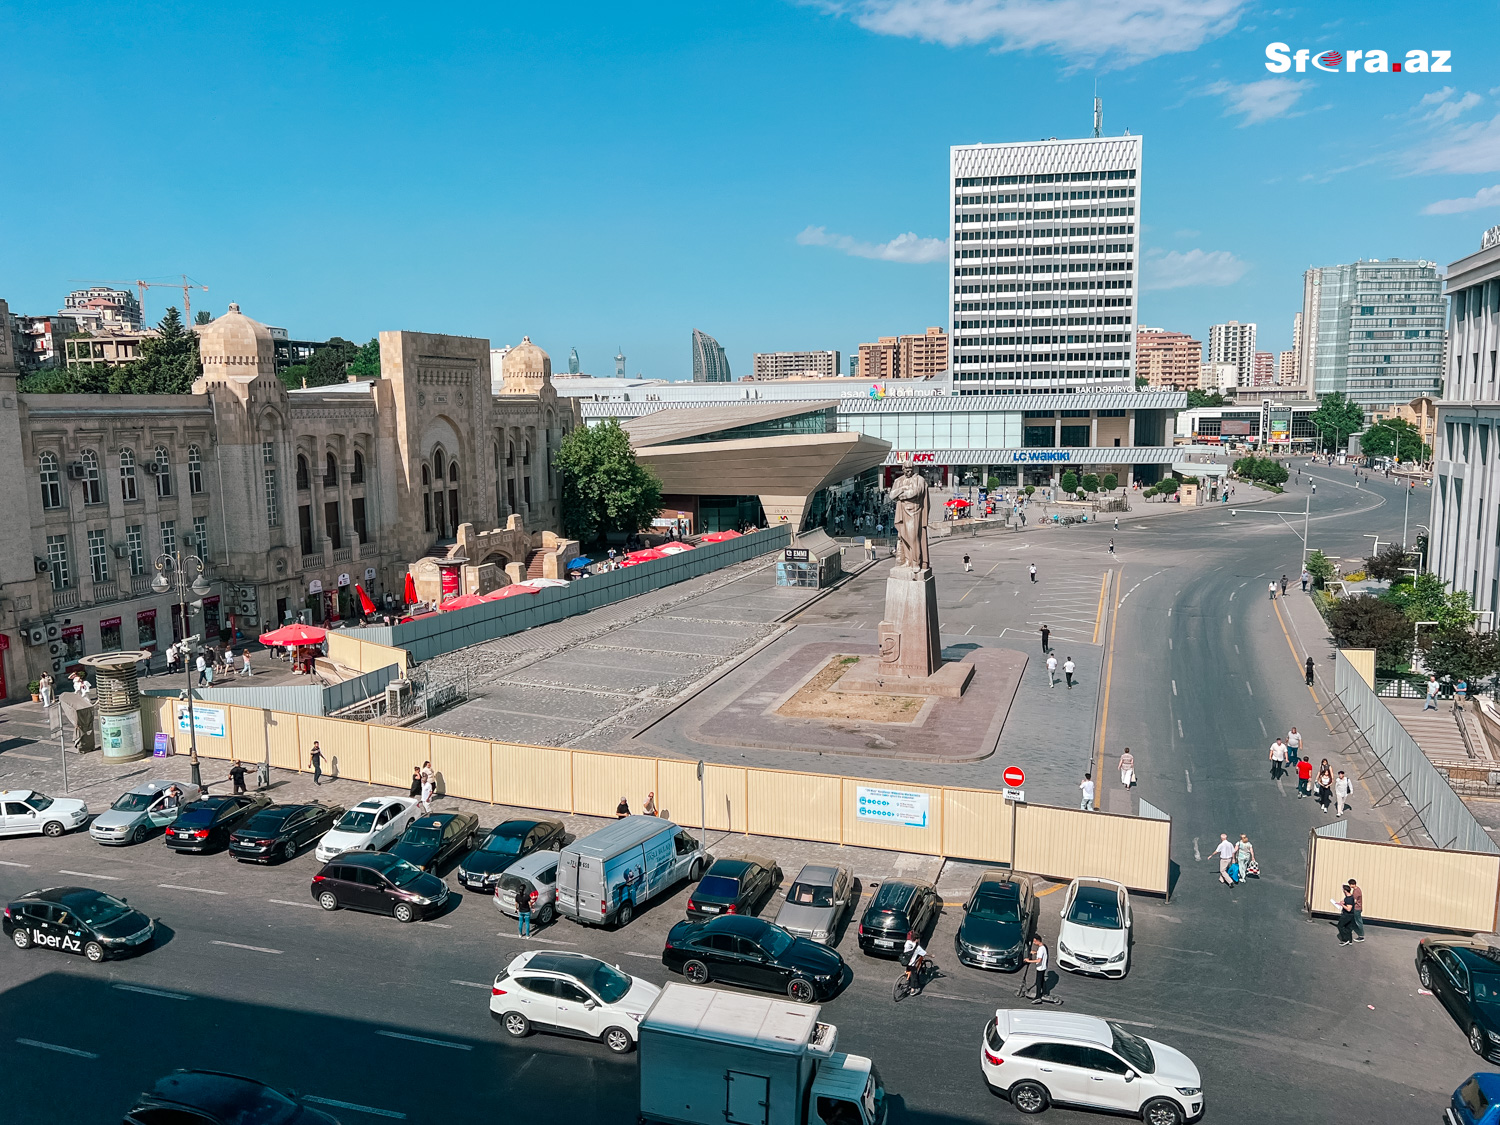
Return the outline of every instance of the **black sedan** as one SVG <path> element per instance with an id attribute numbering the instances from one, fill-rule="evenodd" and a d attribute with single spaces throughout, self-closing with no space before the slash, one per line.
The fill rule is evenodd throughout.
<path id="1" fill-rule="evenodd" d="M 229 853 L 238 860 L 268 863 L 277 858 L 288 862 L 296 856 L 301 847 L 322 837 L 346 811 L 343 806 L 315 802 L 306 804 L 275 804 L 264 808 L 230 834 Z"/>
<path id="2" fill-rule="evenodd" d="M 891 878 L 880 885 L 858 926 L 858 946 L 867 953 L 896 957 L 901 955 L 908 934 L 914 932 L 924 938 L 930 933 L 942 908 L 942 901 L 935 887 L 929 883 Z"/>
<path id="3" fill-rule="evenodd" d="M 142 1093 L 124 1119 L 126 1125 L 155 1125 L 167 1122 L 201 1125 L 240 1125 L 249 1121 L 271 1125 L 338 1125 L 337 1119 L 312 1108 L 300 1105 L 291 1097 L 256 1080 L 218 1072 L 179 1070 L 157 1081 L 150 1091 Z"/>
<path id="4" fill-rule="evenodd" d="M 560 821 L 548 819 L 517 819 L 506 821 L 492 829 L 480 845 L 460 862 L 457 874 L 460 884 L 473 890 L 492 891 L 504 873 L 518 858 L 539 850 L 561 850 L 566 838 L 566 828 Z"/>
<path id="5" fill-rule="evenodd" d="M 668 935 L 662 957 L 663 965 L 697 985 L 713 980 L 786 994 L 796 1002 L 807 1003 L 830 998 L 840 987 L 847 967 L 837 951 L 806 939 L 796 938 L 772 923 L 746 915 L 722 915 L 705 922 L 682 921 L 673 926 Z"/>
<path id="6" fill-rule="evenodd" d="M 410 826 L 390 852 L 423 871 L 434 872 L 450 859 L 473 849 L 479 826 L 478 818 L 472 814 L 460 812 L 445 812 L 421 817 Z"/>
<path id="7" fill-rule="evenodd" d="M 148 945 L 154 933 L 154 924 L 148 916 L 105 893 L 82 887 L 63 887 L 31 891 L 4 907 L 3 929 L 18 949 L 49 948 L 81 955 L 94 962 L 142 950 Z"/>
<path id="8" fill-rule="evenodd" d="M 1486 1060 L 1500 1062 L 1500 950 L 1479 939 L 1426 937 L 1417 944 L 1416 967 L 1419 981 L 1444 1006 L 1468 1039 L 1471 1049 Z"/>
<path id="9" fill-rule="evenodd" d="M 324 866 L 312 881 L 311 893 L 324 910 L 332 911 L 344 908 L 390 915 L 404 923 L 415 921 L 439 912 L 447 901 L 450 892 L 444 881 L 387 852 L 351 851 L 341 854 Z"/>
<path id="10" fill-rule="evenodd" d="M 747 855 L 718 859 L 708 869 L 689 897 L 685 911 L 690 919 L 699 920 L 723 914 L 753 914 L 757 906 L 768 899 L 782 880 L 782 871 L 773 861 L 759 856 Z"/>
<path id="11" fill-rule="evenodd" d="M 227 845 L 231 833 L 272 802 L 263 793 L 205 798 L 184 807 L 174 822 L 167 827 L 163 839 L 167 847 L 176 851 L 201 853 Z"/>
<path id="12" fill-rule="evenodd" d="M 982 873 L 964 906 L 964 918 L 955 937 L 955 951 L 961 963 L 972 967 L 1013 971 L 1020 969 L 1036 928 L 1039 906 L 1029 879 L 1023 877 L 1013 878 L 1009 871 L 991 870 Z"/>

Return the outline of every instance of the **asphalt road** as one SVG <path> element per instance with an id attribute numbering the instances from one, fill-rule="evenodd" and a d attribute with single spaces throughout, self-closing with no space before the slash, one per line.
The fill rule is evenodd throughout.
<path id="1" fill-rule="evenodd" d="M 1143 794 L 1172 814 L 1177 880 L 1170 903 L 1137 896 L 1132 973 L 1121 982 L 1062 979 L 1063 1009 L 1116 1017 L 1187 1052 L 1203 1070 L 1209 1120 L 1228 1122 L 1436 1122 L 1449 1092 L 1478 1062 L 1434 1000 L 1418 994 L 1411 963 L 1416 931 L 1370 925 L 1367 943 L 1339 949 L 1327 923 L 1304 921 L 1301 905 L 1307 831 L 1322 820 L 1315 806 L 1267 779 L 1264 734 L 1299 725 L 1318 757 L 1334 749 L 1264 588 L 1270 576 L 1293 575 L 1302 542 L 1270 513 L 1302 511 L 1304 495 L 1298 491 L 1234 517 L 1217 510 L 1131 530 L 1077 529 L 1033 549 L 1073 554 L 1116 538 L 1121 576 L 1105 609 L 1115 629 L 1100 636 L 1109 707 L 1102 713 L 1109 769 L 1123 744 L 1135 749 Z M 164 922 L 164 939 L 139 958 L 96 966 L 56 952 L 0 950 L 0 1102 L 13 1122 L 116 1122 L 134 1092 L 177 1065 L 237 1070 L 295 1090 L 349 1121 L 428 1121 L 501 1114 L 603 1123 L 635 1120 L 635 1058 L 614 1058 L 599 1044 L 546 1036 L 511 1042 L 488 1016 L 488 981 L 524 944 L 486 898 L 464 895 L 434 924 L 403 926 L 387 918 L 316 910 L 308 891 L 312 857 L 270 869 L 242 867 L 226 856 L 176 857 L 157 842 L 113 851 L 77 834 L 59 841 L 7 839 L 0 848 L 0 896 L 57 883 L 84 883 L 122 895 Z M 1022 1118 L 983 1087 L 976 1058 L 982 1026 L 993 1008 L 1014 1003 L 1015 978 L 958 967 L 950 944 L 960 915 L 950 908 L 929 945 L 948 975 L 898 1007 L 889 1000 L 895 966 L 859 955 L 848 935 L 840 946 L 854 969 L 853 984 L 825 1007 L 844 1049 L 873 1056 L 894 1098 L 893 1122 L 1012 1122 Z M 1366 533 L 1400 534 L 1400 490 L 1377 483 L 1355 491 L 1348 471 L 1318 467 L 1312 545 L 1351 558 L 1367 550 Z M 662 935 L 682 913 L 682 890 L 616 933 L 556 923 L 535 940 L 596 953 L 660 984 Z M 1220 833 L 1246 831 L 1255 843 L 1265 874 L 1257 885 L 1223 889 L 1207 854 Z M 1058 894 L 1043 896 L 1043 936 L 1056 938 Z M 972 873 L 951 869 L 943 884 L 950 903 Z M 945 632 L 964 625 L 962 604 L 945 609 Z M 1057 1109 L 1047 1116 L 1066 1123 L 1100 1118 Z"/>

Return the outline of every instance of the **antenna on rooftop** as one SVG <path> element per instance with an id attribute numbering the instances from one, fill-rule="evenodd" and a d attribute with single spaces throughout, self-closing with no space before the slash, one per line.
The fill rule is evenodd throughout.
<path id="1" fill-rule="evenodd" d="M 1103 117 L 1102 104 L 1102 100 L 1097 94 L 1097 81 L 1096 86 L 1095 96 L 1093 100 L 1093 137 L 1098 138 L 1102 137 Z"/>

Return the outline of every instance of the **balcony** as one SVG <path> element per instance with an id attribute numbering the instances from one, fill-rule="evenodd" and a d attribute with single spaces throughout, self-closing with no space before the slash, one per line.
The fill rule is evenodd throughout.
<path id="1" fill-rule="evenodd" d="M 90 590 L 91 601 L 95 604 L 117 600 L 120 596 L 117 581 L 93 581 Z"/>
<path id="2" fill-rule="evenodd" d="M 78 591 L 74 589 L 64 589 L 62 590 L 51 590 L 44 600 L 50 604 L 50 611 L 72 610 L 78 608 Z"/>
<path id="3" fill-rule="evenodd" d="M 321 568 L 325 565 L 325 557 L 321 552 L 314 554 L 305 554 L 301 556 L 301 569 L 305 571 Z"/>
<path id="4" fill-rule="evenodd" d="M 332 559 L 333 563 L 337 564 L 351 561 L 352 557 L 352 548 L 343 548 L 334 551 Z"/>
<path id="5" fill-rule="evenodd" d="M 143 596 L 151 592 L 151 585 L 152 575 L 143 573 L 131 576 L 130 585 L 131 597 Z"/>

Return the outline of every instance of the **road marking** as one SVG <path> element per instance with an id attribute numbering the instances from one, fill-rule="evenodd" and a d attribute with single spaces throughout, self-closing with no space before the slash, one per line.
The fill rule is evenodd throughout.
<path id="1" fill-rule="evenodd" d="M 456 985 L 484 989 L 489 990 L 493 988 L 491 984 L 453 979 L 449 983 Z"/>
<path id="2" fill-rule="evenodd" d="M 19 1044 L 52 1051 L 78 1057 L 90 1059 L 96 1059 L 100 1056 L 95 1053 L 72 1048 L 24 1038 L 18 1038 L 14 1041 Z"/>
<path id="3" fill-rule="evenodd" d="M 191 996 L 142 986 L 120 983 L 114 985 L 114 989 L 181 1001 L 191 1000 Z"/>
<path id="4" fill-rule="evenodd" d="M 158 887 L 165 889 L 174 889 L 192 892 L 223 896 L 229 893 L 224 891 L 180 885 L 166 884 L 158 884 Z"/>
<path id="5" fill-rule="evenodd" d="M 1169 607 L 1167 614 L 1169 618 L 1172 614 L 1172 607 Z"/>
<path id="6" fill-rule="evenodd" d="M 123 877 L 117 877 L 99 874 L 76 871 L 65 869 L 59 869 L 59 873 L 89 878 L 94 878 L 112 881 L 123 881 Z"/>
<path id="7" fill-rule="evenodd" d="M 1250 681 L 1246 680 L 1245 683 L 1248 691 L 1253 697 L 1253 689 L 1251 686 Z"/>
<path id="8" fill-rule="evenodd" d="M 1240 650 L 1238 644 L 1235 644 L 1235 648 L 1236 654 L 1240 654 Z"/>
<path id="9" fill-rule="evenodd" d="M 311 903 L 296 902 L 285 900 L 270 899 L 266 901 L 276 904 L 296 907 L 316 909 L 321 909 L 317 904 Z"/>
<path id="10" fill-rule="evenodd" d="M 1177 722 L 1179 733 L 1179 738 L 1185 738 L 1181 719 L 1179 718 Z"/>
<path id="11" fill-rule="evenodd" d="M 1171 681 L 1174 696 L 1178 696 L 1178 689 L 1176 684 L 1175 679 Z"/>
<path id="12" fill-rule="evenodd" d="M 1195 861 L 1201 862 L 1202 859 L 1199 847 L 1199 838 L 1195 837 L 1193 841 L 1193 846 Z"/>
<path id="13" fill-rule="evenodd" d="M 245 944 L 215 940 L 210 943 L 215 945 L 277 955 L 282 954 L 282 950 L 264 947 L 259 947 Z"/>
<path id="14" fill-rule="evenodd" d="M 1104 777 L 1104 762 L 1105 742 L 1112 678 L 1113 659 L 1117 629 L 1119 605 L 1122 599 L 1119 594 L 1120 587 L 1123 583 L 1124 567 L 1116 573 L 1115 584 L 1116 595 L 1111 617 L 1108 657 L 1105 667 L 1104 694 L 1101 710 L 1098 738 L 1098 761 L 1096 772 L 1099 777 Z"/>
<path id="15" fill-rule="evenodd" d="M 1227 617 L 1227 622 L 1228 624 L 1232 624 L 1232 615 L 1226 615 Z"/>
<path id="16" fill-rule="evenodd" d="M 365 1106 L 350 1102 L 311 1095 L 303 1095 L 302 1100 L 311 1103 L 350 1110 L 392 1119 L 405 1120 L 407 1115 L 401 1112 Z"/>
<path id="17" fill-rule="evenodd" d="M 1188 794 L 1192 792 L 1192 784 L 1190 774 L 1186 769 L 1184 770 Z"/>
<path id="18" fill-rule="evenodd" d="M 496 937 L 517 938 L 521 940 L 538 942 L 551 945 L 575 947 L 577 943 L 563 941 L 525 935 L 521 935 L 507 931 L 497 933 Z"/>
<path id="19" fill-rule="evenodd" d="M 1168 639 L 1169 645 L 1169 650 L 1174 648 L 1173 639 L 1169 637 Z"/>
<path id="20" fill-rule="evenodd" d="M 1258 716 L 1258 721 L 1262 730 L 1263 737 L 1269 736 L 1264 724 L 1263 718 Z"/>
<path id="21" fill-rule="evenodd" d="M 1215 952 L 1154 945 L 1150 946 L 1152 947 L 1177 952 L 1210 956 L 1218 956 Z M 1124 1021 L 1114 1021 L 1118 1023 Z M 1141 1025 L 1145 1027 L 1151 1025 Z M 1142 943 L 1149 945 L 1151 943 Z"/>
<path id="22" fill-rule="evenodd" d="M 1230 601 L 1234 600 L 1235 595 L 1237 591 L 1232 591 L 1229 598 Z"/>
<path id="23" fill-rule="evenodd" d="M 632 951 L 625 951 L 625 955 L 645 959 L 654 960 L 660 960 L 659 956 L 651 954 Z"/>
<path id="24" fill-rule="evenodd" d="M 1247 582 L 1243 582 L 1240 584 L 1240 588 L 1242 588 L 1247 585 Z"/>
<path id="25" fill-rule="evenodd" d="M 1092 643 L 1097 643 L 1100 629 L 1102 624 L 1110 571 L 1106 570 L 1101 577 L 1101 583 Z"/>
<path id="26" fill-rule="evenodd" d="M 28 864 L 11 861 L 0 861 L 0 865 L 27 868 L 31 866 Z"/>
<path id="27" fill-rule="evenodd" d="M 50 763 L 54 760 L 49 757 L 38 755 L 27 754 L 15 751 L 11 751 L 8 756 L 31 761 Z"/>
<path id="28" fill-rule="evenodd" d="M 426 921 L 419 921 L 419 924 L 439 928 L 451 929 L 452 925 Z"/>
<path id="29" fill-rule="evenodd" d="M 465 1051 L 472 1051 L 472 1045 L 451 1042 L 403 1033 L 384 1030 L 380 1030 L 375 1033 L 381 1036 L 403 1040 Z"/>

